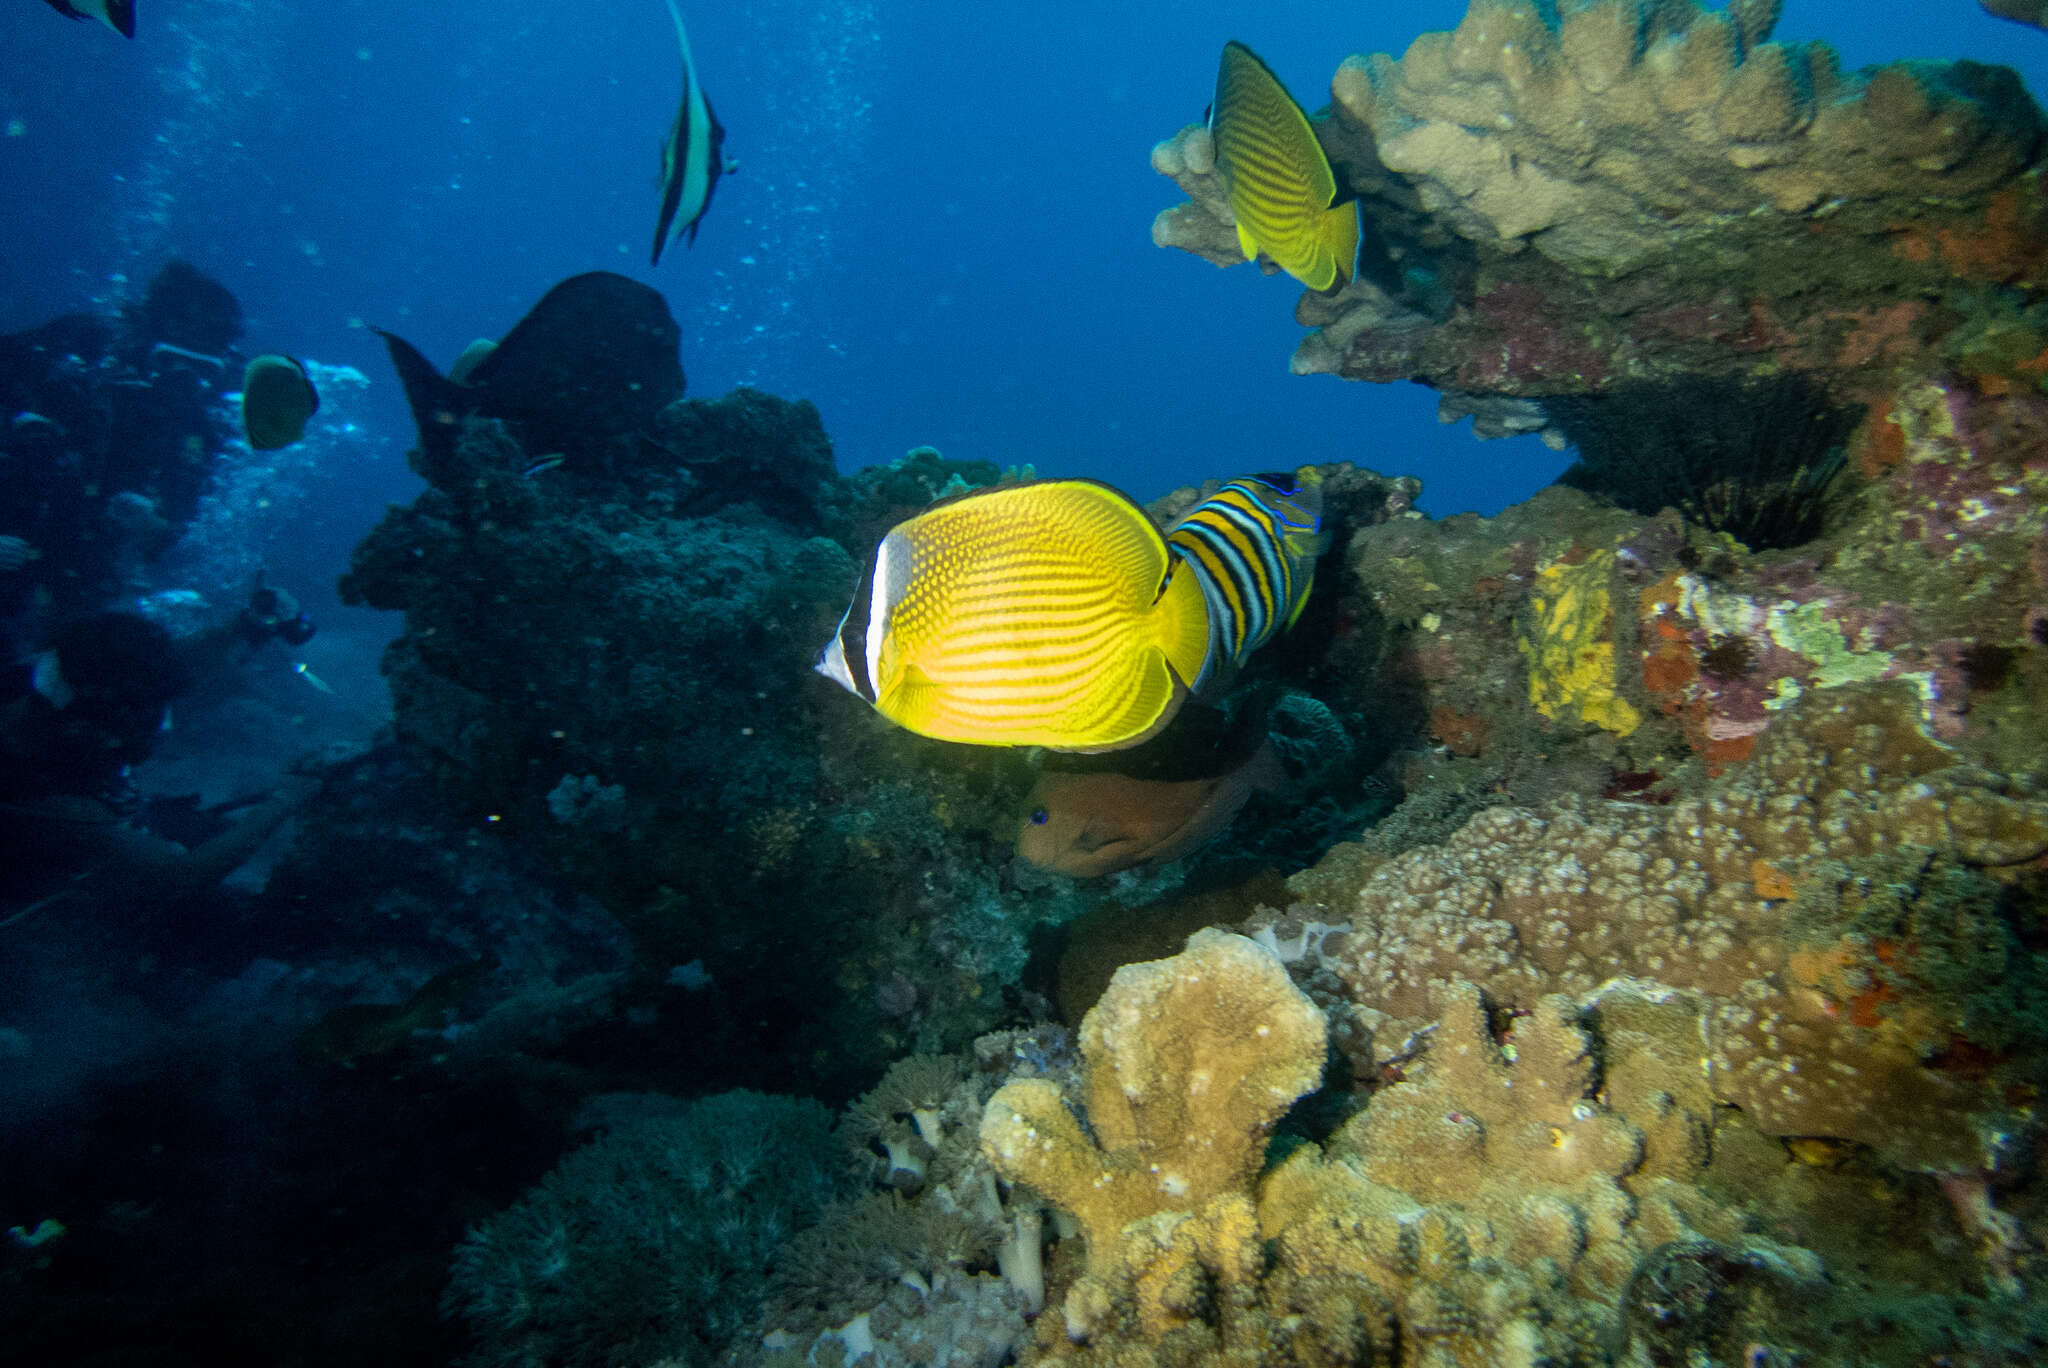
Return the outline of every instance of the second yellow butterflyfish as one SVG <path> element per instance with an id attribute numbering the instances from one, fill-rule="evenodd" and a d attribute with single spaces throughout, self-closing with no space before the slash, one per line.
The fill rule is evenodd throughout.
<path id="1" fill-rule="evenodd" d="M 1347 195 L 1340 204 L 1336 177 L 1306 115 L 1266 64 L 1244 44 L 1232 41 L 1224 47 L 1209 119 L 1217 170 L 1223 179 L 1240 246 L 1247 258 L 1255 260 L 1261 252 L 1310 289 L 1328 290 L 1347 282 L 1353 273 L 1360 237 L 1357 205 Z"/>

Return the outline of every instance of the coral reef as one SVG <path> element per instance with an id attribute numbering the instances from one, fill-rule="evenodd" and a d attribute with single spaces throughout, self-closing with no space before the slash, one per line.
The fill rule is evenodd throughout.
<path id="1" fill-rule="evenodd" d="M 497 418 L 467 416 L 456 439 L 414 454 L 432 486 L 410 507 L 392 510 L 359 549 L 342 591 L 354 601 L 405 611 L 407 628 L 386 653 L 399 735 L 451 800 L 476 820 L 525 844 L 572 884 L 594 895 L 633 932 L 643 973 L 626 998 L 637 1009 L 769 1024 L 752 1047 L 779 1087 L 818 1086 L 847 1067 L 876 1068 L 907 1047 L 957 1045 L 995 1024 L 1033 917 L 1068 907 L 1056 889 L 998 911 L 1000 873 L 984 854 L 1030 779 L 1016 758 L 944 749 L 822 703 L 825 693 L 800 687 L 857 574 L 846 546 L 818 533 L 891 516 L 897 496 L 922 502 L 960 471 L 934 453 L 848 481 L 837 476 L 814 408 L 745 389 L 719 399 L 672 402 L 637 439 L 610 442 L 539 467 Z M 710 986 L 692 995 L 663 986 L 669 967 L 700 961 Z"/>
<path id="2" fill-rule="evenodd" d="M 755 1048 L 775 1087 L 843 1089 L 848 1070 L 871 1073 L 904 1050 L 954 1050 L 1015 1011 L 1032 928 L 1078 916 L 1083 903 L 1066 880 L 1012 881 L 998 853 L 1014 839 L 1036 762 L 1018 753 L 929 742 L 838 704 L 808 667 L 831 632 L 874 537 L 933 499 L 1006 476 L 999 468 L 918 448 L 893 464 L 838 477 L 814 408 L 742 389 L 722 398 L 677 400 L 653 414 L 645 432 L 569 447 L 561 461 L 537 463 L 509 420 L 472 412 L 413 456 L 431 486 L 411 507 L 392 510 L 358 550 L 343 595 L 406 614 L 406 629 L 386 653 L 399 735 L 450 799 L 596 897 L 633 933 L 644 975 L 625 987 L 625 1009 L 768 1023 Z M 1292 704 L 1280 724 L 1295 729 L 1296 778 L 1326 794 L 1353 768 L 1338 712 Z M 1332 525 L 1365 526 L 1408 507 L 1416 484 L 1341 465 L 1325 472 Z M 1305 849 L 1330 843 L 1360 811 L 1321 799 L 1311 811 L 1273 804 L 1239 830 Z M 1300 668 L 1314 635 L 1271 649 L 1274 672 Z M 1184 490 L 1160 502 L 1161 519 L 1200 494 Z M 701 972 L 675 981 L 668 969 L 696 963 Z"/>
<path id="3" fill-rule="evenodd" d="M 1904 681 L 1920 696 L 1920 726 L 1970 759 L 2008 773 L 2037 772 L 2042 761 L 2022 719 L 2042 700 L 2036 628 L 2048 613 L 2048 471 L 2037 436 L 2048 414 L 2039 396 L 1975 392 L 1953 381 L 1911 383 L 1871 410 L 1827 487 L 1810 489 L 1806 513 L 1784 512 L 1778 526 L 1806 517 L 1818 533 L 1794 546 L 1759 551 L 1672 512 L 1636 517 L 1556 486 L 1490 520 L 1398 518 L 1356 532 L 1345 554 L 1356 592 L 1339 610 L 1359 630 L 1345 646 L 1360 671 L 1378 670 L 1378 727 L 1433 734 L 1451 753 L 1410 776 L 1410 789 L 1507 783 L 1526 799 L 1572 790 L 1665 799 L 1693 780 L 1740 763 L 1798 699 L 1861 682 Z"/>
<path id="4" fill-rule="evenodd" d="M 1807 703 L 1775 729 L 1748 765 L 1701 796 L 1662 806 L 1565 799 L 1537 811 L 1502 806 L 1482 813 L 1441 844 L 1414 849 L 1375 867 L 1339 902 L 1312 873 L 1295 882 L 1316 900 L 1296 913 L 1350 929 L 1319 941 L 1316 956 L 1342 978 L 1360 1074 L 1371 1074 L 1431 1018 L 1438 985 L 1467 977 L 1500 1003 L 1530 1006 L 1552 992 L 1584 998 L 1613 980 L 1639 981 L 1680 995 L 1704 1045 L 1697 1057 L 1714 1100 L 1739 1106 L 1767 1134 L 1855 1139 L 1905 1167 L 1970 1170 L 1995 1164 L 2030 1110 L 2010 1101 L 2042 1068 L 2041 971 L 2017 948 L 2015 914 L 1986 870 L 2012 869 L 2048 852 L 2048 799 L 2007 788 L 1920 737 L 1897 690 L 1863 689 Z M 1895 869 L 1886 900 L 1870 891 L 1878 868 Z"/>
<path id="5" fill-rule="evenodd" d="M 678 1116 L 630 1124 L 572 1153 L 520 1202 L 477 1227 L 457 1250 L 445 1309 L 467 1321 L 476 1339 L 468 1363 L 593 1365 L 667 1357 L 692 1362 L 752 1323 L 759 1307 L 769 1255 L 843 1188 L 831 1163 L 828 1110 L 807 1100 L 734 1092 L 696 1101 Z"/>
<path id="6" fill-rule="evenodd" d="M 1370 380 L 1419 379 L 1451 395 L 1543 397 L 1680 374 L 1754 377 L 1792 368 L 1826 374 L 1853 394 L 1870 364 L 1923 354 L 1965 317 L 1982 316 L 1981 285 L 2032 293 L 2048 235 L 2038 177 L 2043 119 L 2011 70 L 1968 62 L 1904 62 L 1848 74 L 1825 44 L 1771 41 L 1778 7 L 1609 0 L 1553 8 L 1506 0 L 1475 0 L 1456 30 L 1422 34 L 1403 56 L 1351 56 L 1338 68 L 1320 137 L 1341 181 L 1362 203 L 1367 246 L 1356 281 L 1333 297 L 1304 296 L 1297 318 L 1315 330 L 1298 349 L 1294 369 Z M 1224 264 L 1239 261 L 1205 129 L 1193 126 L 1155 150 L 1152 163 L 1191 197 L 1155 221 L 1154 239 Z"/>
<path id="7" fill-rule="evenodd" d="M 1261 1162 L 1273 1122 L 1321 1070 L 1322 1018 L 1288 983 L 1272 955 L 1239 938 L 1204 930 L 1179 957 L 1123 969 L 1083 1029 L 1083 1071 L 1091 1141 L 1047 1081 L 1011 1082 L 993 1097 L 983 1121 L 983 1146 L 1004 1174 L 1040 1190 L 1078 1223 L 1088 1255 L 1057 1314 L 1042 1317 L 1031 1361 L 1121 1362 L 1135 1352 L 1180 1362 L 1485 1364 L 1601 1361 L 1629 1340 L 1648 1264 L 1677 1250 L 1727 1284 L 1747 1281 L 1746 1295 L 1722 1288 L 1712 1325 L 1691 1327 L 1720 1352 L 1756 1338 L 1780 1296 L 1809 1289 L 1823 1269 L 1814 1255 L 1747 1234 L 1740 1209 L 1699 1187 L 1708 1147 L 1673 1153 L 1595 1098 L 1597 1065 L 1573 1003 L 1558 995 L 1540 1001 L 1499 1045 L 1477 989 L 1453 984 L 1439 1003 L 1443 1020 L 1421 1076 L 1383 1089 L 1327 1146 L 1300 1145 L 1270 1171 Z M 1213 1106 L 1220 1065 L 1229 1063 L 1234 1086 Z"/>

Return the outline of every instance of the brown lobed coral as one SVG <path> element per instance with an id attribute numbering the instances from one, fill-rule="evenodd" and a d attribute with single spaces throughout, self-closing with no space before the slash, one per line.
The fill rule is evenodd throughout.
<path id="1" fill-rule="evenodd" d="M 1663 1117 L 1680 1106 L 1666 1092 L 1616 1089 L 1660 1128 L 1649 1133 L 1596 1097 L 1598 1067 L 1577 1007 L 1561 994 L 1544 998 L 1497 1042 L 1483 997 L 1471 984 L 1447 985 L 1437 1001 L 1443 1022 L 1417 1077 L 1382 1089 L 1323 1151 L 1305 1144 L 1264 1174 L 1259 1165 L 1274 1118 L 1320 1070 L 1321 1016 L 1289 986 L 1277 961 L 1241 937 L 1199 932 L 1179 957 L 1125 969 L 1090 1018 L 1082 1051 L 1094 1144 L 1050 1092 L 1011 1083 L 993 1098 L 983 1123 L 984 1149 L 1006 1176 L 1033 1185 L 1080 1223 L 1088 1248 L 1086 1271 L 1067 1288 L 1060 1315 L 1041 1318 L 1034 1357 L 1085 1362 L 1475 1365 L 1602 1362 L 1632 1340 L 1647 1267 L 1712 1265 L 1720 1297 L 1710 1334 L 1694 1325 L 1698 1341 L 1754 1341 L 1771 1294 L 1809 1286 L 1822 1271 L 1813 1255 L 1744 1233 L 1741 1212 L 1695 1183 L 1707 1166 L 1708 1145 L 1671 1146 Z M 1222 1104 L 1210 1106 L 1223 1062 L 1236 1066 Z M 1172 1181 L 1200 1169 L 1207 1182 Z"/>

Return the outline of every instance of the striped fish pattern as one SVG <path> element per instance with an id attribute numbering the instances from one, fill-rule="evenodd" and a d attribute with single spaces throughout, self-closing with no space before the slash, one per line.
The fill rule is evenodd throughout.
<path id="1" fill-rule="evenodd" d="M 1174 716 L 1209 651 L 1208 619 L 1195 581 L 1167 574 L 1172 562 L 1164 540 L 1139 506 L 1109 486 L 1086 480 L 1047 480 L 980 490 L 940 504 L 896 527 L 883 539 L 834 640 L 822 651 L 817 668 L 909 730 L 948 740 L 994 745 L 1042 745 L 1065 750 L 1108 750 L 1139 743 Z"/>
<path id="2" fill-rule="evenodd" d="M 670 131 L 662 146 L 661 199 L 650 262 L 657 266 L 673 229 L 673 238 L 693 245 L 698 228 L 709 208 L 718 180 L 727 168 L 723 152 L 724 133 L 699 83 L 686 30 L 675 0 L 667 0 L 678 44 L 682 71 L 682 96 Z"/>
<path id="3" fill-rule="evenodd" d="M 1224 47 L 1209 121 L 1217 168 L 1222 177 L 1242 252 L 1252 261 L 1262 252 L 1311 290 L 1326 291 L 1349 280 L 1354 268 L 1360 237 L 1356 205 L 1348 201 L 1338 206 L 1336 178 L 1305 114 L 1270 69 L 1247 47 L 1233 40 Z"/>
<path id="4" fill-rule="evenodd" d="M 1294 475 L 1252 475 L 1231 481 L 1187 513 L 1167 532 L 1168 547 L 1177 560 L 1176 577 L 1184 566 L 1199 582 L 1210 620 L 1210 651 L 1195 686 L 1199 687 L 1220 671 L 1242 664 L 1251 653 L 1299 616 L 1312 586 L 1314 563 L 1328 544 L 1321 530 L 1320 476 L 1312 466 Z"/>

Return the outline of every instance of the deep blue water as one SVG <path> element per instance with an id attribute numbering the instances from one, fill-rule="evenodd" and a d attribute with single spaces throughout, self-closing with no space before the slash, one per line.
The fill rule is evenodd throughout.
<path id="1" fill-rule="evenodd" d="M 178 254 L 230 285 L 251 316 L 244 345 L 359 367 L 376 382 L 359 401 L 363 432 L 323 492 L 300 555 L 334 561 L 383 504 L 412 490 L 401 458 L 411 430 L 380 348 L 361 323 L 402 331 L 444 365 L 472 336 L 500 334 L 557 278 L 602 266 L 661 287 L 681 321 L 691 393 L 713 395 L 742 382 L 818 401 L 845 468 L 890 459 L 923 442 L 955 455 L 1110 478 L 1147 498 L 1185 481 L 1302 461 L 1344 459 L 1424 478 L 1428 511 L 1495 510 L 1546 483 L 1563 462 L 1531 439 L 1475 445 L 1466 426 L 1440 428 L 1431 391 L 1288 376 L 1295 284 L 1152 247 L 1149 221 L 1180 196 L 1147 166 L 1150 146 L 1203 114 L 1221 42 L 1235 36 L 1259 50 L 1310 108 L 1327 101 L 1327 78 L 1350 51 L 1402 51 L 1417 32 L 1456 24 L 1462 0 L 1384 6 L 1326 3 L 949 4 L 922 0 L 778 0 L 685 6 L 700 69 L 741 170 L 724 181 L 696 244 L 649 270 L 657 153 L 679 89 L 675 49 L 662 3 L 425 5 L 387 1 L 142 0 L 138 40 L 63 19 L 35 0 L 0 4 L 0 331 L 122 295 Z M 2018 64 L 2037 91 L 2048 76 L 2048 36 L 1985 16 L 1968 1 L 1788 0 L 1779 38 L 1826 37 L 1851 67 L 1902 56 L 1970 57 Z"/>

